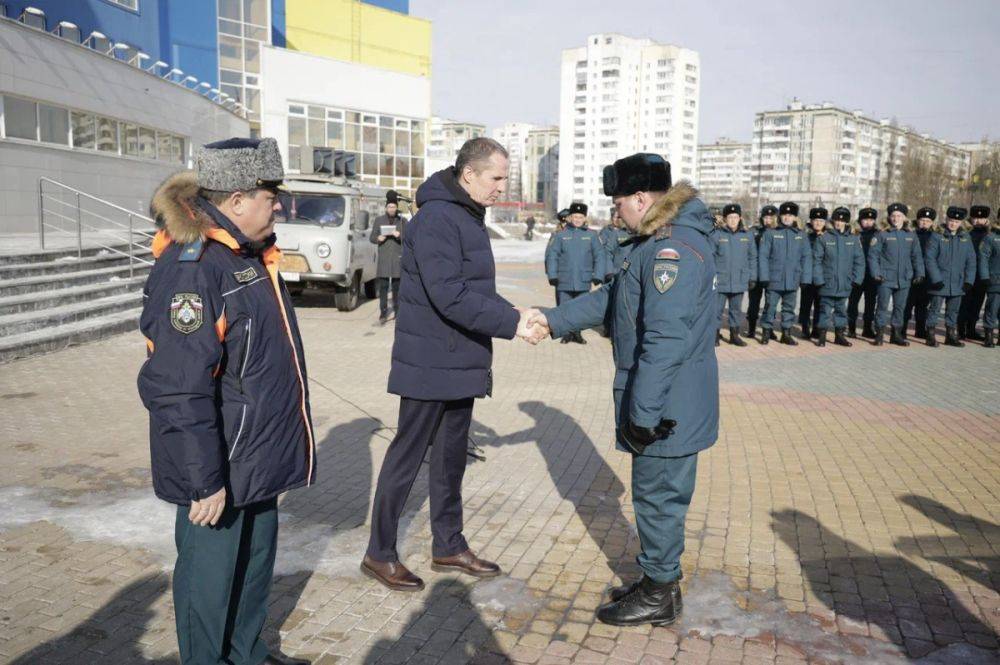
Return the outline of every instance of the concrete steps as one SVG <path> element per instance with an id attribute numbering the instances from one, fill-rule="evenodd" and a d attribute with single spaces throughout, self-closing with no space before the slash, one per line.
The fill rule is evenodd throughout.
<path id="1" fill-rule="evenodd" d="M 127 245 L 115 247 L 120 252 L 98 247 L 86 248 L 81 254 L 74 250 L 34 250 L 26 252 L 0 254 L 0 363 L 99 339 L 123 332 L 137 329 L 142 303 L 141 290 L 151 266 L 134 261 L 130 271 Z M 136 247 L 134 256 L 151 261 L 150 249 Z"/>

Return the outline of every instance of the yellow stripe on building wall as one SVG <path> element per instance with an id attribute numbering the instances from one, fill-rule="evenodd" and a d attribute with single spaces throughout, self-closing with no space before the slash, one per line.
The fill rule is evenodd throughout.
<path id="1" fill-rule="evenodd" d="M 409 74 L 429 77 L 431 73 L 431 22 L 354 0 L 286 0 L 286 34 L 287 48 L 330 58 L 364 64 Z"/>

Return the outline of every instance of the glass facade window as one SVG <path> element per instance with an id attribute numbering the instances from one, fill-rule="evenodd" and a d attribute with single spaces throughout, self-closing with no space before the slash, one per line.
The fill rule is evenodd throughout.
<path id="1" fill-rule="evenodd" d="M 87 113 L 73 111 L 71 115 L 73 142 L 73 147 L 94 150 L 96 147 L 96 120 L 94 115 Z"/>
<path id="2" fill-rule="evenodd" d="M 64 145 L 69 145 L 69 114 L 67 109 L 39 104 L 39 134 L 42 142 Z"/>
<path id="3" fill-rule="evenodd" d="M 100 151 L 118 153 L 119 149 L 118 122 L 108 118 L 102 117 L 97 118 L 97 149 Z"/>
<path id="4" fill-rule="evenodd" d="M 256 75 L 261 71 L 261 46 L 270 43 L 269 0 L 217 0 L 219 19 L 219 71 L 220 89 L 247 108 L 247 116 L 251 123 L 251 133 L 259 132 L 260 112 L 260 93 L 259 80 Z"/>
<path id="5" fill-rule="evenodd" d="M 374 114 L 291 102 L 288 107 L 288 138 L 289 170 L 298 170 L 303 149 L 322 146 L 342 150 L 354 154 L 358 176 L 367 182 L 412 193 L 423 179 L 425 173 L 424 154 L 426 122 L 384 114 Z"/>
<path id="6" fill-rule="evenodd" d="M 4 97 L 5 135 L 8 137 L 34 140 L 38 140 L 37 127 L 37 104 L 30 101 L 12 97 Z"/>

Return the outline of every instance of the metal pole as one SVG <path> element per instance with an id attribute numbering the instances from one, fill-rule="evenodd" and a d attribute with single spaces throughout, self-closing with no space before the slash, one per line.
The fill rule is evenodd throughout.
<path id="1" fill-rule="evenodd" d="M 38 216 L 39 220 L 38 224 L 40 248 L 44 250 L 45 247 L 44 242 L 44 208 L 43 181 L 40 177 L 38 187 L 39 194 L 38 203 Z"/>
<path id="2" fill-rule="evenodd" d="M 133 216 L 130 212 L 129 217 L 129 225 L 128 248 L 129 261 L 130 279 L 134 277 L 133 258 Z"/>
<path id="3" fill-rule="evenodd" d="M 78 190 L 76 193 L 77 216 L 78 230 L 77 228 L 78 250 L 78 258 L 82 260 L 82 212 L 80 200 L 80 193 Z"/>

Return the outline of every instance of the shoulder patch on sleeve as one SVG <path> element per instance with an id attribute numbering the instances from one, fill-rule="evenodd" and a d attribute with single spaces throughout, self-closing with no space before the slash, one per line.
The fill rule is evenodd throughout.
<path id="1" fill-rule="evenodd" d="M 662 294 L 669 290 L 676 282 L 679 272 L 680 264 L 674 261 L 665 260 L 667 261 L 657 261 L 654 263 L 653 276 L 654 287 Z"/>
<path id="2" fill-rule="evenodd" d="M 193 293 L 176 293 L 172 298 L 170 308 L 170 322 L 175 329 L 184 334 L 189 334 L 199 329 L 203 323 L 203 301 L 199 294 Z"/>
<path id="3" fill-rule="evenodd" d="M 658 250 L 654 260 L 662 260 L 679 261 L 681 257 L 678 251 L 673 248 L 667 247 Z"/>
<path id="4" fill-rule="evenodd" d="M 179 262 L 186 262 L 199 261 L 204 250 L 204 241 L 202 238 L 191 243 L 186 244 L 182 246 L 178 259 Z"/>

